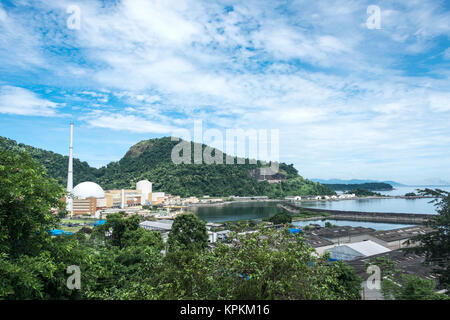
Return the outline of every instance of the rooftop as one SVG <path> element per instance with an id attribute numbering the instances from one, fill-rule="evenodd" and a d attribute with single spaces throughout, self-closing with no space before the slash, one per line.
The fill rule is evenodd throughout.
<path id="1" fill-rule="evenodd" d="M 337 250 L 341 247 L 346 247 L 351 249 L 367 257 L 391 251 L 391 250 L 379 244 L 369 240 L 365 241 L 363 241 L 354 243 L 350 243 L 330 249 L 333 250 Z"/>
<path id="2" fill-rule="evenodd" d="M 361 276 L 364 280 L 368 278 L 369 274 L 366 273 L 366 271 L 369 260 L 379 257 L 384 257 L 389 259 L 395 263 L 397 269 L 398 269 L 402 272 L 400 273 L 418 276 L 422 278 L 433 280 L 438 278 L 433 274 L 432 269 L 429 265 L 424 264 L 425 257 L 423 254 L 419 255 L 418 254 L 408 253 L 403 250 L 394 250 L 392 251 L 383 253 L 375 255 L 368 257 L 360 258 L 352 261 L 348 261 L 347 264 L 354 268 L 357 275 Z"/>
<path id="3" fill-rule="evenodd" d="M 420 234 L 425 234 L 433 230 L 423 226 L 415 226 L 411 227 L 408 227 L 390 230 L 378 231 L 372 235 L 377 238 L 386 242 L 396 241 L 410 238 L 416 236 Z"/>
<path id="4" fill-rule="evenodd" d="M 323 228 L 309 232 L 308 233 L 325 238 L 331 239 L 343 237 L 353 236 L 367 234 L 372 234 L 376 231 L 375 230 L 371 228 L 359 227 L 343 226 L 341 227 Z"/>
<path id="5" fill-rule="evenodd" d="M 162 220 L 158 221 L 145 221 L 141 223 L 139 225 L 148 230 L 165 231 L 170 231 L 172 227 L 173 221 L 174 220 Z"/>
<path id="6" fill-rule="evenodd" d="M 332 244 L 334 243 L 330 241 L 313 234 L 309 233 L 304 233 L 303 235 L 303 239 L 304 237 L 306 243 L 310 245 L 311 247 L 315 248 L 327 246 Z"/>

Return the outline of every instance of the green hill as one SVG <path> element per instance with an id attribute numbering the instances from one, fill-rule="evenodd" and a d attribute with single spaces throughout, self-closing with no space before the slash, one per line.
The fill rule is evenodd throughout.
<path id="1" fill-rule="evenodd" d="M 60 184 L 66 186 L 67 180 L 68 156 L 64 156 L 53 152 L 37 148 L 17 142 L 8 138 L 0 137 L 0 150 L 5 149 L 17 151 L 25 151 L 31 154 L 32 157 L 38 162 L 44 166 L 49 176 L 57 180 Z M 78 159 L 73 159 L 74 177 L 74 185 L 84 181 L 96 181 L 97 179 L 98 169 L 90 167 L 87 162 L 83 162 Z"/>
<path id="2" fill-rule="evenodd" d="M 255 164 L 249 164 L 246 158 L 244 164 L 229 165 L 225 164 L 174 164 L 171 159 L 172 148 L 179 142 L 171 141 L 170 137 L 145 140 L 131 147 L 122 159 L 99 169 L 90 167 L 87 163 L 74 158 L 74 184 L 84 181 L 92 181 L 101 185 L 104 189 L 121 188 L 134 188 L 137 181 L 144 179 L 152 181 L 154 189 L 183 197 L 208 195 L 213 196 L 225 196 L 234 195 L 238 196 L 261 195 L 266 195 L 272 198 L 279 198 L 289 195 L 305 195 L 312 194 L 316 195 L 334 194 L 333 190 L 320 184 L 307 180 L 300 176 L 295 168 L 291 165 L 280 163 L 280 173 L 286 176 L 286 180 L 279 183 L 258 182 L 249 174 L 254 169 L 269 165 L 259 161 Z M 66 182 L 68 157 L 48 151 L 17 143 L 13 140 L 0 137 L 0 148 L 29 152 L 31 156 L 45 167 L 49 175 L 59 181 L 64 186 Z M 194 151 L 194 143 L 191 142 L 191 150 Z M 202 145 L 202 150 L 208 146 Z"/>

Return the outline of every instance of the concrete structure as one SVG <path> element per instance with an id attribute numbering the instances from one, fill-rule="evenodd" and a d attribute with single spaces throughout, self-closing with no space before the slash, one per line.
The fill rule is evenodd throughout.
<path id="1" fill-rule="evenodd" d="M 152 200 L 152 183 L 147 180 L 140 180 L 136 185 L 136 189 L 141 195 L 141 204 L 146 205 L 148 205 Z"/>
<path id="2" fill-rule="evenodd" d="M 384 298 L 380 290 L 374 289 L 368 289 L 367 280 L 370 275 L 366 272 L 371 259 L 382 257 L 391 260 L 402 275 L 403 274 L 414 275 L 419 277 L 437 282 L 437 276 L 434 274 L 431 266 L 424 264 L 425 256 L 405 252 L 402 250 L 395 250 L 387 252 L 346 262 L 346 263 L 354 269 L 356 274 L 363 279 L 362 286 L 362 298 L 365 300 L 383 300 Z"/>
<path id="3" fill-rule="evenodd" d="M 163 192 L 152 192 L 152 204 L 157 204 L 164 203 L 165 201 L 165 193 Z"/>
<path id="4" fill-rule="evenodd" d="M 83 182 L 79 184 L 73 189 L 73 193 L 74 197 L 81 199 L 86 199 L 91 197 L 98 198 L 104 198 L 105 194 L 102 188 L 97 184 L 93 182 Z"/>
<path id="5" fill-rule="evenodd" d="M 395 229 L 391 230 L 378 231 L 372 234 L 370 238 L 371 240 L 380 244 L 392 250 L 395 250 L 407 247 L 412 247 L 418 244 L 413 243 L 407 244 L 408 240 L 416 236 L 421 234 L 425 234 L 432 231 L 433 229 L 422 226 L 414 226 L 408 227 Z"/>
<path id="6" fill-rule="evenodd" d="M 73 214 L 76 215 L 85 215 L 83 214 L 95 215 L 95 214 L 97 210 L 97 199 L 94 197 L 88 197 L 90 198 L 80 199 L 74 199 L 73 204 Z"/>
<path id="7" fill-rule="evenodd" d="M 300 196 L 287 196 L 286 195 L 285 200 L 292 201 L 301 201 L 302 199 L 302 197 Z"/>
<path id="8" fill-rule="evenodd" d="M 79 184 L 74 188 L 72 193 L 74 197 L 72 205 L 73 209 L 72 213 L 76 215 L 80 215 L 87 214 L 94 215 L 98 209 L 105 208 L 106 206 L 106 202 L 105 195 L 103 190 L 98 184 L 91 182 L 84 182 Z"/>
<path id="9" fill-rule="evenodd" d="M 375 232 L 375 230 L 371 228 L 357 227 L 345 226 L 340 227 L 323 228 L 316 230 L 311 231 L 307 233 L 321 237 L 328 240 L 336 244 L 348 243 L 369 240 L 373 240 L 372 236 Z"/>
<path id="10" fill-rule="evenodd" d="M 211 243 L 216 243 L 217 239 L 217 233 L 209 231 L 207 232 L 208 234 L 208 242 Z"/>
<path id="11" fill-rule="evenodd" d="M 173 224 L 173 220 L 160 220 L 156 221 L 145 221 L 141 223 L 140 222 L 140 226 L 147 230 L 156 231 L 166 232 L 170 232 L 171 229 Z"/>
<path id="12" fill-rule="evenodd" d="M 331 254 L 331 258 L 347 261 L 355 260 L 359 258 L 371 256 L 391 251 L 391 250 L 373 241 L 368 240 L 366 241 L 356 242 L 334 247 L 328 250 Z"/>
<path id="13" fill-rule="evenodd" d="M 248 201 L 249 200 L 268 200 L 268 196 L 232 196 L 230 197 L 234 200 Z"/>
<path id="14" fill-rule="evenodd" d="M 69 152 L 68 173 L 67 184 L 66 193 L 67 191 L 66 200 L 66 210 L 71 214 L 73 214 L 73 201 L 71 193 L 72 193 L 73 189 L 73 123 L 71 123 L 70 126 L 70 141 Z"/>

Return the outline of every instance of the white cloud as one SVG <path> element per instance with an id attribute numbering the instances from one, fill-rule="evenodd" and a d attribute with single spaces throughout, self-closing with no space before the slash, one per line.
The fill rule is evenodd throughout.
<path id="1" fill-rule="evenodd" d="M 429 98 L 430 108 L 434 111 L 442 112 L 446 112 L 450 111 L 450 93 L 446 92 L 447 93 L 435 93 L 431 94 Z"/>
<path id="2" fill-rule="evenodd" d="M 172 132 L 175 129 L 169 125 L 166 125 L 159 123 L 151 121 L 132 115 L 111 114 L 107 113 L 95 113 L 83 118 L 87 123 L 92 126 L 102 128 L 106 128 L 119 131 L 127 131 L 137 133 L 146 133 L 167 134 Z"/>
<path id="3" fill-rule="evenodd" d="M 202 119 L 213 127 L 278 128 L 286 142 L 283 153 L 297 156 L 296 164 L 310 176 L 319 171 L 316 167 L 318 162 L 329 163 L 344 170 L 348 162 L 361 164 L 352 166 L 351 173 L 367 172 L 369 159 L 386 163 L 417 158 L 418 154 L 437 155 L 436 151 L 424 150 L 430 146 L 450 150 L 448 126 L 444 121 L 449 99 L 450 75 L 444 65 L 427 65 L 426 59 L 416 63 L 416 54 L 432 53 L 448 57 L 448 51 L 433 53 L 436 38 L 449 36 L 449 12 L 434 1 L 384 1 L 380 3 L 382 18 L 380 30 L 368 30 L 365 25 L 367 17 L 366 8 L 371 2 L 354 0 L 345 2 L 297 0 L 280 4 L 267 1 L 176 1 L 136 1 L 126 0 L 119 2 L 79 1 L 82 16 L 81 31 L 68 31 L 64 26 L 65 10 L 70 1 L 45 1 L 38 2 L 46 12 L 60 12 L 45 19 L 45 28 L 51 36 L 44 37 L 35 30 L 43 29 L 39 21 L 31 20 L 27 28 L 28 15 L 11 14 L 0 10 L 0 26 L 9 32 L 0 37 L 19 59 L 23 66 L 33 66 L 40 61 L 40 65 L 64 85 L 91 88 L 84 93 L 95 98 L 93 102 L 106 103 L 99 112 L 81 117 L 92 126 L 141 133 L 170 133 L 172 127 L 191 126 L 194 119 Z M 59 57 L 40 48 L 75 49 L 74 59 L 68 56 Z M 0 48 L 0 62 L 14 60 L 4 57 Z M 432 72 L 421 72 L 419 66 L 429 67 Z M 384 165 L 384 169 L 395 173 L 394 167 Z M 19 36 L 10 32 L 19 25 Z M 105 93 L 99 88 L 108 88 L 111 92 Z M 224 10 L 227 4 L 234 10 Z M 113 105 L 118 98 L 120 105 Z"/>
<path id="4" fill-rule="evenodd" d="M 30 116 L 53 116 L 57 115 L 58 108 L 65 106 L 62 104 L 53 102 L 49 100 L 40 98 L 33 92 L 23 88 L 10 86 L 2 86 L 0 90 L 0 113 L 12 114 Z"/>

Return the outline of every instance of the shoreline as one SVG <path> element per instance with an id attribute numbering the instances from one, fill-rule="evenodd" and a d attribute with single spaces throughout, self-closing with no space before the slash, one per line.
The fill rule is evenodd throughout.
<path id="1" fill-rule="evenodd" d="M 225 201 L 213 203 L 196 203 L 187 205 L 186 208 L 193 207 L 212 207 L 223 206 L 235 203 L 248 203 L 269 202 L 286 202 L 286 201 L 295 203 L 298 202 L 327 202 L 338 201 L 359 200 L 363 200 L 386 199 L 412 199 L 410 200 L 419 199 L 423 199 L 427 198 L 432 199 L 432 196 L 415 196 L 411 197 L 399 196 L 368 196 L 366 197 L 358 197 L 338 199 L 304 199 L 292 201 L 283 199 L 266 199 L 244 200 L 239 200 Z"/>

